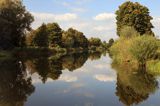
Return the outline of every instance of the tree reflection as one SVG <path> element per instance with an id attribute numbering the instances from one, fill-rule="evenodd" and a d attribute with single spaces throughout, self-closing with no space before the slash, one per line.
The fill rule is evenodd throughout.
<path id="1" fill-rule="evenodd" d="M 28 96 L 30 96 L 31 93 L 33 93 L 35 88 L 34 87 L 31 82 L 31 78 L 27 78 L 27 76 L 24 65 L 22 63 L 15 60 L 11 60 L 7 61 L 0 61 L 0 105 L 5 106 L 23 106 L 25 101 L 27 100 Z"/>
<path id="2" fill-rule="evenodd" d="M 89 54 L 89 59 L 92 60 L 97 60 L 101 58 L 102 54 L 101 52 L 94 52 Z"/>
<path id="3" fill-rule="evenodd" d="M 38 58 L 30 60 L 27 60 L 25 63 L 25 64 L 27 68 L 32 73 L 30 74 L 37 73 L 41 76 L 41 79 L 44 84 L 45 83 L 48 77 L 49 78 L 50 78 L 54 80 L 58 79 L 61 74 L 62 74 L 61 69 L 62 71 L 62 65 L 60 61 L 58 60 L 50 60 L 46 57 L 42 57 L 44 58 Z"/>
<path id="4" fill-rule="evenodd" d="M 86 61 L 87 61 L 88 57 L 88 53 L 80 53 L 82 54 L 77 54 L 67 55 L 63 57 L 62 58 L 62 65 L 64 69 L 68 69 L 69 71 L 73 71 L 83 66 Z"/>
<path id="5" fill-rule="evenodd" d="M 77 69 L 83 66 L 89 57 L 91 60 L 95 60 L 100 58 L 102 54 L 103 53 L 97 52 L 93 53 L 80 53 L 68 54 L 63 56 L 59 55 L 52 56 L 52 58 L 47 57 L 43 57 L 37 58 L 38 57 L 29 58 L 28 61 L 26 57 L 24 61 L 27 68 L 27 70 L 29 70 L 31 74 L 36 73 L 38 73 L 41 77 L 42 82 L 45 83 L 48 78 L 51 78 L 53 80 L 57 80 L 60 76 L 62 74 L 62 70 L 64 70 L 66 69 L 72 72 Z M 105 54 L 104 52 L 103 55 Z"/>
<path id="6" fill-rule="evenodd" d="M 134 70 L 130 68 L 131 69 L 126 69 L 129 67 L 123 67 L 114 65 L 114 67 L 117 71 L 117 81 L 116 94 L 119 98 L 120 101 L 124 104 L 128 106 L 135 104 L 139 104 L 141 102 L 145 100 L 149 97 L 149 95 L 153 93 L 157 90 L 158 86 L 158 83 L 153 75 L 148 74 L 143 68 L 139 67 L 138 69 Z"/>

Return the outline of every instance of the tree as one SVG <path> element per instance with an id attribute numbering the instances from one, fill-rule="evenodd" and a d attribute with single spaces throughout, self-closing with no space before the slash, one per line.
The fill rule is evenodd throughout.
<path id="1" fill-rule="evenodd" d="M 65 47 L 72 47 L 72 48 L 76 47 L 80 47 L 87 48 L 88 46 L 88 42 L 87 38 L 83 35 L 83 33 L 76 30 L 72 28 L 69 28 L 67 31 L 62 34 L 62 45 Z"/>
<path id="2" fill-rule="evenodd" d="M 88 46 L 88 40 L 84 35 L 83 33 L 75 30 L 75 36 L 76 44 L 75 42 L 76 45 L 74 46 L 79 47 L 87 48 Z"/>
<path id="3" fill-rule="evenodd" d="M 75 38 L 74 33 L 75 35 L 75 30 L 71 28 L 70 27 L 67 31 L 63 32 L 62 37 L 62 46 L 64 47 L 68 47 L 66 48 L 70 47 L 70 48 L 74 47 L 75 42 Z"/>
<path id="4" fill-rule="evenodd" d="M 62 34 L 62 30 L 58 24 L 56 23 L 50 23 L 45 26 L 47 26 L 48 38 L 49 46 L 52 47 L 57 45 L 61 45 L 62 41 L 61 43 Z"/>
<path id="5" fill-rule="evenodd" d="M 108 48 L 109 48 L 113 45 L 114 41 L 115 40 L 111 38 L 108 43 Z"/>
<path id="6" fill-rule="evenodd" d="M 157 51 L 159 46 L 158 45 L 158 41 L 156 40 L 157 39 L 148 35 L 144 35 L 146 36 L 137 37 L 134 39 L 131 45 L 130 50 L 131 55 L 139 62 L 139 64 L 143 66 L 144 68 L 146 64 L 146 61 L 150 59 L 154 59 L 157 55 Z"/>
<path id="7" fill-rule="evenodd" d="M 31 29 L 30 25 L 33 21 L 34 20 L 31 14 L 27 11 L 26 10 L 21 1 L 22 0 L 2 0 L 0 3 L 0 21 L 2 24 L 0 26 L 0 48 L 5 49 L 16 47 L 18 47 L 23 46 L 24 42 L 24 38 L 25 32 L 30 30 Z"/>
<path id="8" fill-rule="evenodd" d="M 48 35 L 47 28 L 45 24 L 42 24 L 36 31 L 35 36 L 33 40 L 35 46 L 42 47 L 48 47 Z"/>
<path id="9" fill-rule="evenodd" d="M 89 40 L 89 45 L 92 46 L 100 46 L 102 43 L 100 39 L 98 38 L 94 38 L 92 36 Z"/>
<path id="10" fill-rule="evenodd" d="M 36 30 L 31 30 L 26 36 L 26 42 L 27 46 L 34 46 L 34 38 L 36 34 Z"/>
<path id="11" fill-rule="evenodd" d="M 140 35 L 142 35 L 146 33 L 152 35 L 154 35 L 151 29 L 153 28 L 153 26 L 151 22 L 149 22 L 153 19 L 152 18 L 149 14 L 149 9 L 146 7 L 142 5 L 137 2 L 134 3 L 130 1 L 128 1 L 124 3 L 120 6 L 119 5 L 119 10 L 116 11 L 117 18 L 116 16 L 117 24 L 117 33 L 120 37 L 120 32 L 123 26 L 125 25 L 133 27 L 137 30 L 136 31 L 140 33 Z"/>

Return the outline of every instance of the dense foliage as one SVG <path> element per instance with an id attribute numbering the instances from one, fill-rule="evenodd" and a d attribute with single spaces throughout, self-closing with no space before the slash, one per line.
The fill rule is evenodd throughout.
<path id="1" fill-rule="evenodd" d="M 72 28 L 70 28 L 62 34 L 62 46 L 65 47 L 72 47 L 70 48 L 78 47 L 82 47 L 87 48 L 88 46 L 88 40 L 87 39 L 82 32 L 80 32 Z"/>
<path id="2" fill-rule="evenodd" d="M 2 49 L 6 49 L 16 47 L 20 47 L 24 45 L 25 38 L 24 36 L 26 31 L 29 31 L 31 29 L 30 26 L 30 25 L 33 21 L 34 20 L 31 14 L 27 11 L 26 11 L 25 7 L 20 0 L 2 0 L 0 3 L 0 24 L 0 48 Z"/>
<path id="3" fill-rule="evenodd" d="M 151 29 L 153 28 L 153 26 L 151 22 L 149 22 L 153 19 L 152 18 L 149 14 L 149 9 L 146 7 L 142 5 L 137 2 L 134 3 L 130 1 L 126 1 L 128 2 L 123 3 L 116 12 L 117 18 L 116 16 L 117 24 L 117 33 L 120 37 L 120 32 L 123 26 L 131 26 L 135 28 L 138 33 L 139 31 L 140 35 L 142 35 L 146 33 L 152 35 L 153 35 L 153 33 Z"/>
<path id="4" fill-rule="evenodd" d="M 133 57 L 137 59 L 139 63 L 143 64 L 145 65 L 147 61 L 148 60 L 155 59 L 155 58 L 157 55 L 158 46 L 158 42 L 157 42 L 156 38 L 152 37 L 148 35 L 149 36 L 145 35 L 147 36 L 139 37 L 135 38 L 131 45 L 130 50 L 131 53 Z"/>

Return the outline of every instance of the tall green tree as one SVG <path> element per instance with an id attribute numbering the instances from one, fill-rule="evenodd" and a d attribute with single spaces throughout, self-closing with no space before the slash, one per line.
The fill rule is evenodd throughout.
<path id="1" fill-rule="evenodd" d="M 23 46 L 24 42 L 24 38 L 25 32 L 30 30 L 31 29 L 30 25 L 33 21 L 34 20 L 31 14 L 27 11 L 23 5 L 21 0 L 1 0 L 0 3 L 0 35 L 0 48 L 3 49 L 7 49 L 13 47 L 18 47 Z"/>
<path id="2" fill-rule="evenodd" d="M 87 47 L 88 47 L 88 40 L 87 39 L 82 32 L 80 32 L 72 28 L 69 28 L 68 30 L 63 33 L 62 38 L 62 43 L 63 47 L 73 47 L 71 48 L 78 47 L 84 47 L 82 48 Z"/>
<path id="3" fill-rule="evenodd" d="M 43 24 L 36 30 L 35 37 L 33 39 L 34 46 L 41 47 L 48 47 L 48 35 L 47 28 L 45 24 Z"/>
<path id="4" fill-rule="evenodd" d="M 75 38 L 74 34 L 75 32 L 73 28 L 69 28 L 67 31 L 63 32 L 62 37 L 62 46 L 65 47 L 69 48 L 70 47 L 74 47 L 75 42 Z"/>
<path id="5" fill-rule="evenodd" d="M 61 43 L 62 34 L 62 30 L 58 24 L 56 23 L 51 23 L 47 24 L 47 26 L 48 38 L 49 46 L 52 47 L 53 47 L 57 45 L 61 45 L 62 41 Z"/>
<path id="6" fill-rule="evenodd" d="M 153 26 L 151 22 L 152 18 L 149 14 L 149 9 L 146 7 L 142 5 L 137 2 L 134 3 L 130 1 L 126 1 L 128 2 L 123 3 L 116 12 L 117 18 L 116 16 L 117 24 L 117 33 L 120 37 L 120 32 L 123 26 L 129 26 L 134 27 L 136 31 L 140 33 L 140 35 L 142 35 L 146 33 L 152 35 L 154 35 L 151 29 L 153 28 Z"/>
<path id="7" fill-rule="evenodd" d="M 101 39 L 97 38 L 94 38 L 92 36 L 89 40 L 89 45 L 92 46 L 100 46 L 102 44 Z"/>

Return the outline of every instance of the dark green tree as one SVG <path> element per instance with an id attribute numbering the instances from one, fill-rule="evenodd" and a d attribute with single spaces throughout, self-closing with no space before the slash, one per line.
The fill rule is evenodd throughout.
<path id="1" fill-rule="evenodd" d="M 36 31 L 35 36 L 33 41 L 35 46 L 42 47 L 48 47 L 48 35 L 47 28 L 45 24 L 42 24 Z"/>
<path id="2" fill-rule="evenodd" d="M 25 42 L 24 40 L 25 32 L 30 30 L 31 29 L 30 25 L 33 21 L 34 20 L 31 14 L 26 10 L 21 1 L 22 0 L 1 0 L 0 3 L 0 36 L 0 48 L 2 49 L 6 49 L 15 47 L 19 47 L 23 46 L 24 42 Z"/>
<path id="3" fill-rule="evenodd" d="M 89 46 L 101 46 L 102 44 L 101 40 L 99 38 L 95 38 L 91 37 L 89 40 Z"/>
<path id="4" fill-rule="evenodd" d="M 116 12 L 117 18 L 116 16 L 117 24 L 117 33 L 120 37 L 120 32 L 123 26 L 129 26 L 134 27 L 136 31 L 140 33 L 140 35 L 142 35 L 146 33 L 149 34 L 154 35 L 151 29 L 153 28 L 153 26 L 151 22 L 152 18 L 149 14 L 149 9 L 146 7 L 142 5 L 137 2 L 134 3 L 130 1 L 126 1 L 128 2 L 123 3 Z"/>
<path id="5" fill-rule="evenodd" d="M 48 24 L 47 25 L 48 38 L 49 46 L 52 47 L 56 47 L 54 46 L 59 45 L 60 46 L 62 42 L 61 43 L 62 34 L 62 30 L 58 24 L 56 23 L 50 23 Z"/>
<path id="6" fill-rule="evenodd" d="M 62 43 L 63 47 L 68 47 L 66 48 L 70 47 L 75 48 L 76 47 L 80 47 L 87 48 L 88 46 L 88 40 L 87 39 L 82 32 L 80 32 L 72 28 L 69 28 L 68 30 L 63 33 L 62 38 Z"/>

